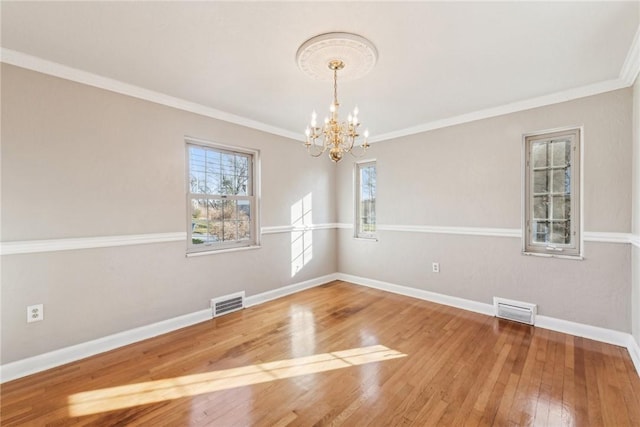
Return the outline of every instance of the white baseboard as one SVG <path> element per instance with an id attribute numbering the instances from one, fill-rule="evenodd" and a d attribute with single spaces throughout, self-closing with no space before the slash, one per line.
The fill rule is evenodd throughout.
<path id="1" fill-rule="evenodd" d="M 251 307 L 257 305 L 279 298 L 317 286 L 336 280 L 338 280 L 338 273 L 333 273 L 331 274 L 312 279 L 302 282 L 286 286 L 262 293 L 250 296 L 245 298 L 245 307 Z"/>
<path id="2" fill-rule="evenodd" d="M 0 383 L 5 382 L 72 362 L 91 356 L 175 330 L 211 319 L 212 315 L 211 309 L 207 309 L 121 332 L 86 342 L 45 353 L 6 364 L 0 366 Z"/>
<path id="3" fill-rule="evenodd" d="M 627 344 L 626 346 L 629 352 L 632 361 L 635 367 L 636 371 L 640 376 L 640 347 L 638 343 L 632 335 L 628 335 Z"/>
<path id="4" fill-rule="evenodd" d="M 537 315 L 536 320 L 536 327 L 542 328 L 611 344 L 627 348 L 638 374 L 640 375 L 640 348 L 631 334 L 613 330 L 569 321 L 545 316 Z M 337 273 L 337 279 L 389 292 L 450 306 L 487 315 L 494 316 L 494 309 L 493 305 L 409 287 L 347 274 Z"/>
<path id="5" fill-rule="evenodd" d="M 347 274 L 338 273 L 338 280 L 342 280 L 353 283 L 385 291 L 437 303 L 479 313 L 491 316 L 495 315 L 493 305 L 456 297 L 446 295 L 409 287 Z"/>
<path id="6" fill-rule="evenodd" d="M 24 359 L 9 363 L 0 366 L 0 383 L 12 380 L 69 363 L 120 347 L 202 322 L 213 318 L 211 309 L 206 309 L 111 335 Z M 337 279 L 338 274 L 334 273 L 262 293 L 245 298 L 245 306 L 250 307 L 326 283 Z"/>
<path id="7" fill-rule="evenodd" d="M 604 328 L 569 321 L 546 316 L 537 315 L 535 327 L 538 327 L 589 339 L 619 346 L 627 347 L 629 334 L 622 332 Z"/>
<path id="8" fill-rule="evenodd" d="M 6 364 L 0 366 L 0 383 L 12 380 L 69 363 L 94 355 L 211 319 L 212 315 L 210 308 L 104 337 Z M 336 280 L 341 280 L 393 293 L 446 305 L 491 316 L 495 315 L 493 305 L 381 281 L 340 273 L 330 274 L 247 297 L 245 301 L 245 307 L 251 307 Z M 640 348 L 631 334 L 544 316 L 536 316 L 536 326 L 547 329 L 621 346 L 627 348 L 636 369 L 640 376 Z"/>

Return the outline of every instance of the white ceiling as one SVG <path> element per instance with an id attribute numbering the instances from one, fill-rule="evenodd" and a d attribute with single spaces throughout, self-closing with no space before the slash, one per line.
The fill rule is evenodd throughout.
<path id="1" fill-rule="evenodd" d="M 232 114 L 232 121 L 243 122 L 289 136 L 302 135 L 312 109 L 323 115 L 333 96 L 330 83 L 310 79 L 296 67 L 295 55 L 299 46 L 310 37 L 332 31 L 352 32 L 368 38 L 376 45 L 380 59 L 370 74 L 359 80 L 339 83 L 339 95 L 344 114 L 358 103 L 361 121 L 378 140 L 407 133 L 510 104 L 525 105 L 534 98 L 563 99 L 624 86 L 625 59 L 640 47 L 636 35 L 640 21 L 640 2 L 282 2 L 1 2 L 3 62 L 28 64 L 25 54 L 216 110 Z"/>

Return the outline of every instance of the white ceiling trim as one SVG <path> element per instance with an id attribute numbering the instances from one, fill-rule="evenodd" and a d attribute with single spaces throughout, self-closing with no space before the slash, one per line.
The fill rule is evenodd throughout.
<path id="1" fill-rule="evenodd" d="M 17 51 L 0 47 L 0 61 L 12 65 L 133 97 L 254 129 L 298 141 L 302 141 L 302 134 L 277 127 L 168 95 L 143 88 L 43 59 Z M 640 27 L 639 25 L 618 78 L 539 97 L 529 99 L 430 122 L 396 131 L 378 135 L 369 140 L 374 143 L 411 135 L 433 130 L 549 105 L 607 92 L 631 86 L 640 72 Z"/>
<path id="2" fill-rule="evenodd" d="M 640 25 L 636 32 L 633 40 L 620 73 L 620 79 L 626 83 L 629 86 L 633 85 L 637 76 L 640 71 Z"/>
<path id="3" fill-rule="evenodd" d="M 0 48 L 0 62 L 80 83 L 144 100 L 205 116 L 292 139 L 302 141 L 303 135 L 243 117 L 212 108 L 196 103 L 119 81 L 43 59 L 17 51 L 5 48 Z"/>
<path id="4" fill-rule="evenodd" d="M 397 131 L 379 135 L 370 138 L 370 143 L 378 142 L 411 135 L 437 129 L 521 111 L 572 100 L 620 89 L 633 85 L 640 71 L 640 25 L 636 32 L 622 67 L 618 78 L 547 95 L 516 102 L 496 107 L 434 121 Z"/>
<path id="5" fill-rule="evenodd" d="M 433 130 L 483 119 L 504 115 L 521 111 L 545 106 L 603 93 L 631 86 L 619 78 L 577 88 L 544 96 L 533 98 L 496 107 L 477 111 L 470 113 L 435 121 L 389 133 L 378 135 L 374 138 L 370 138 L 370 143 L 378 142 L 411 135 Z"/>

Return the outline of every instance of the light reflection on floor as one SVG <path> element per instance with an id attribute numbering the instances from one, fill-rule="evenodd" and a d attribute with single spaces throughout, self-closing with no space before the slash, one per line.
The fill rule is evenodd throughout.
<path id="1" fill-rule="evenodd" d="M 242 367 L 191 375 L 95 390 L 73 394 L 68 397 L 69 416 L 74 417 L 98 413 L 191 396 L 271 381 L 355 366 L 397 358 L 405 357 L 407 355 L 380 345 L 372 346 L 258 364 Z"/>
<path id="2" fill-rule="evenodd" d="M 294 304 L 289 311 L 289 328 L 291 337 L 290 342 L 290 354 L 295 358 L 314 353 L 316 350 L 316 325 L 315 316 L 312 310 L 305 306 Z"/>

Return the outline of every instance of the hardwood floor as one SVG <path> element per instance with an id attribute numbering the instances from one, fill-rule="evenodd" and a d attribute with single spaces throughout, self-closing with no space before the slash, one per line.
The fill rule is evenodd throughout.
<path id="1" fill-rule="evenodd" d="M 640 425 L 640 380 L 625 348 L 610 345 L 341 282 L 335 282 L 67 365 L 1 385 L 1 425 L 6 426 L 82 425 L 101 426 L 147 425 L 156 426 L 311 426 L 474 425 L 615 426 Z"/>

